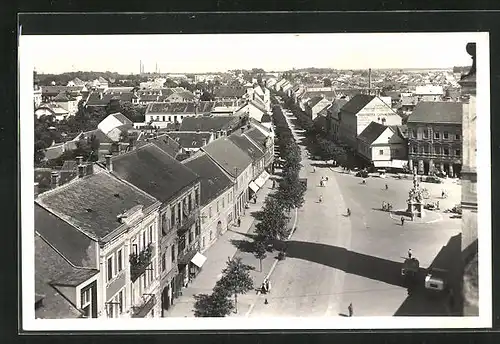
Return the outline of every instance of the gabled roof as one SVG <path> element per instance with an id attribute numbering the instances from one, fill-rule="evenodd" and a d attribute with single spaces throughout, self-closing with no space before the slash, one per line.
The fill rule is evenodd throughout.
<path id="1" fill-rule="evenodd" d="M 125 102 L 131 102 L 134 96 L 133 92 L 126 92 L 120 93 L 112 92 L 102 92 L 102 98 L 100 98 L 100 92 L 94 90 L 89 96 L 87 101 L 86 106 L 105 106 L 109 104 L 113 100 L 117 100 Z"/>
<path id="2" fill-rule="evenodd" d="M 264 156 L 264 152 L 258 147 L 250 141 L 247 137 L 243 136 L 241 132 L 235 132 L 229 136 L 229 139 L 248 155 L 254 161 L 258 160 Z"/>
<path id="3" fill-rule="evenodd" d="M 192 117 L 188 117 L 184 118 L 182 122 L 180 127 L 180 131 L 197 131 L 210 132 L 211 130 L 215 131 L 226 130 L 232 129 L 238 127 L 240 121 L 238 117 L 234 116 L 196 116 Z"/>
<path id="4" fill-rule="evenodd" d="M 388 127 L 379 123 L 373 121 L 358 135 L 358 139 L 364 142 L 369 145 L 371 145 Z"/>
<path id="5" fill-rule="evenodd" d="M 343 111 L 353 114 L 356 114 L 361 110 L 375 98 L 376 97 L 372 95 L 360 94 L 356 94 L 353 98 L 348 101 L 342 108 L 342 112 Z"/>
<path id="6" fill-rule="evenodd" d="M 72 318 L 78 318 L 83 315 L 74 305 L 51 285 L 52 282 L 63 274 L 72 272 L 78 270 L 73 267 L 61 256 L 42 238 L 35 233 L 34 243 L 35 241 L 35 290 L 36 296 L 35 300 L 41 300 L 42 305 L 35 310 L 35 318 L 55 319 Z M 95 275 L 98 271 L 89 270 Z"/>
<path id="7" fill-rule="evenodd" d="M 462 124 L 462 118 L 463 108 L 462 103 L 458 102 L 442 101 L 434 101 L 430 102 L 422 101 L 417 104 L 412 113 L 409 117 L 407 123 L 439 123 Z"/>
<path id="8" fill-rule="evenodd" d="M 55 97 L 54 97 L 53 101 L 60 102 L 74 101 L 75 100 L 68 92 L 62 91 Z"/>
<path id="9" fill-rule="evenodd" d="M 85 85 L 80 85 L 82 86 L 41 86 L 42 94 L 43 95 L 57 95 L 61 92 L 66 92 L 77 93 L 81 92 L 84 86 Z"/>
<path id="10" fill-rule="evenodd" d="M 197 103 L 193 102 L 177 102 L 165 103 L 161 102 L 155 103 L 150 103 L 146 110 L 146 114 L 203 114 L 207 114 L 211 112 L 214 106 L 215 102 L 211 101 L 202 101 Z"/>
<path id="11" fill-rule="evenodd" d="M 194 94 L 191 92 L 186 90 L 182 90 L 171 94 L 165 99 L 173 98 L 176 96 L 180 97 L 184 99 L 191 100 L 191 101 L 195 99 L 196 98 Z"/>
<path id="12" fill-rule="evenodd" d="M 95 135 L 96 139 L 98 140 L 100 144 L 104 144 L 108 143 L 110 144 L 114 142 L 113 140 L 106 135 L 103 131 L 99 129 L 89 131 L 80 133 L 77 137 L 75 137 L 74 141 L 77 141 L 81 139 L 91 139 L 92 135 Z"/>
<path id="13" fill-rule="evenodd" d="M 108 83 L 108 81 L 102 77 L 101 76 L 97 79 L 99 83 Z"/>
<path id="14" fill-rule="evenodd" d="M 142 205 L 145 210 L 157 201 L 149 195 L 117 179 L 108 173 L 97 169 L 94 173 L 39 195 L 36 201 L 42 206 L 84 232 L 91 237 L 103 239 L 122 224 L 117 220 L 119 215 L 137 205 Z"/>
<path id="15" fill-rule="evenodd" d="M 147 144 L 130 152 L 113 158 L 113 170 L 116 175 L 158 199 L 162 202 L 166 202 L 176 195 L 183 189 L 191 185 L 197 181 L 199 177 L 174 158 L 153 144 Z"/>
<path id="16" fill-rule="evenodd" d="M 325 98 L 321 97 L 323 96 L 315 96 L 309 100 L 308 105 L 312 108 Z"/>
<path id="17" fill-rule="evenodd" d="M 397 133 L 401 138 L 406 139 L 408 138 L 408 130 L 407 125 L 392 125 L 390 126 L 389 126 L 393 132 Z"/>
<path id="18" fill-rule="evenodd" d="M 148 138 L 144 140 L 138 141 L 136 142 L 137 148 L 151 143 L 155 145 L 163 151 L 172 157 L 176 157 L 178 153 L 180 148 L 179 144 L 166 134 L 157 136 L 156 138 Z"/>
<path id="19" fill-rule="evenodd" d="M 204 139 L 207 144 L 212 134 L 209 132 L 182 132 L 174 131 L 176 132 L 171 132 L 167 134 L 171 139 L 177 143 L 183 148 L 200 148 L 204 146 Z"/>
<path id="20" fill-rule="evenodd" d="M 210 157 L 230 175 L 233 177 L 239 176 L 246 168 L 252 164 L 251 158 L 227 137 L 225 136 L 213 141 L 206 146 L 202 148 Z"/>
<path id="21" fill-rule="evenodd" d="M 89 248 L 97 242 L 81 232 L 69 223 L 63 220 L 47 210 L 35 201 L 35 223 L 35 230 L 47 241 L 62 255 L 75 266 L 80 267 L 95 268 L 98 263 L 95 256 Z"/>
<path id="22" fill-rule="evenodd" d="M 242 135 L 247 136 L 251 139 L 258 144 L 261 150 L 265 149 L 265 142 L 267 142 L 267 136 L 255 127 L 250 128 L 252 129 L 246 130 Z"/>
<path id="23" fill-rule="evenodd" d="M 324 106 L 318 113 L 319 116 L 326 117 L 328 114 L 328 110 L 334 105 L 330 104 L 325 104 L 325 108 Z"/>
<path id="24" fill-rule="evenodd" d="M 247 93 L 246 88 L 241 86 L 219 86 L 214 89 L 214 97 L 219 98 L 240 98 Z"/>
<path id="25" fill-rule="evenodd" d="M 214 161 L 205 153 L 201 151 L 192 157 L 185 160 L 182 163 L 192 171 L 200 176 L 201 188 L 200 202 L 202 206 L 207 205 L 212 200 L 216 198 L 233 185 L 232 181 Z"/>
<path id="26" fill-rule="evenodd" d="M 258 101 L 254 100 L 250 100 L 249 103 L 250 104 L 257 108 L 259 110 L 264 113 L 268 112 L 267 111 L 265 107 L 265 105 Z"/>

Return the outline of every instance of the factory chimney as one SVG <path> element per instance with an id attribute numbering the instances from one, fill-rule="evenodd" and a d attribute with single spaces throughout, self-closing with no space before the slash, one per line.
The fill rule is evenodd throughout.
<path id="1" fill-rule="evenodd" d="M 368 73 L 368 94 L 370 95 L 372 94 L 371 85 L 371 68 L 369 68 Z"/>

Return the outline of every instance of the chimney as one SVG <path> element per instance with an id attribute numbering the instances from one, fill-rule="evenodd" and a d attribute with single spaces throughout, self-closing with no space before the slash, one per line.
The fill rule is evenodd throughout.
<path id="1" fill-rule="evenodd" d="M 83 163 L 83 156 L 77 156 L 76 159 L 77 165 L 82 165 Z"/>
<path id="2" fill-rule="evenodd" d="M 82 164 L 79 164 L 78 167 L 78 176 L 79 178 L 83 178 L 85 176 L 85 172 L 86 166 Z"/>
<path id="3" fill-rule="evenodd" d="M 371 68 L 369 68 L 368 75 L 368 91 L 369 93 L 367 94 L 371 95 Z"/>
<path id="4" fill-rule="evenodd" d="M 111 172 L 112 170 L 113 172 L 112 159 L 112 155 L 106 155 L 105 158 L 105 162 L 107 170 Z"/>
<path id="5" fill-rule="evenodd" d="M 51 174 L 51 187 L 55 187 L 59 186 L 59 173 L 55 171 L 54 170 Z"/>
<path id="6" fill-rule="evenodd" d="M 36 198 L 38 196 L 39 192 L 39 184 L 38 182 L 34 182 L 34 197 Z"/>
<path id="7" fill-rule="evenodd" d="M 243 127 L 245 126 L 241 127 L 241 132 L 242 134 L 245 130 L 245 127 Z"/>

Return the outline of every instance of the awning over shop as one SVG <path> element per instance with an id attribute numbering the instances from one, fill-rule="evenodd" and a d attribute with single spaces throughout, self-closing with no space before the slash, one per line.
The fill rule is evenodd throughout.
<path id="1" fill-rule="evenodd" d="M 249 184 L 249 188 L 255 193 L 259 190 L 259 186 L 254 182 L 253 181 Z"/>
<path id="2" fill-rule="evenodd" d="M 265 184 L 270 177 L 269 173 L 267 171 L 263 171 L 260 175 L 255 181 L 255 182 L 261 189 L 264 184 Z"/>
<path id="3" fill-rule="evenodd" d="M 205 256 L 198 252 L 197 252 L 193 258 L 191 259 L 191 263 L 192 263 L 198 267 L 201 268 L 207 259 Z"/>

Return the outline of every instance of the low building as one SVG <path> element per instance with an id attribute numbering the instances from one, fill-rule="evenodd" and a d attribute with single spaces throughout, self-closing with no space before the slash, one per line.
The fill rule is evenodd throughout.
<path id="1" fill-rule="evenodd" d="M 426 85 L 422 86 L 417 86 L 415 91 L 412 93 L 417 97 L 418 101 L 442 101 L 442 99 L 444 95 L 444 91 L 442 86 L 429 85 Z"/>
<path id="2" fill-rule="evenodd" d="M 250 121 L 251 128 L 244 131 L 243 135 L 257 145 L 264 153 L 264 167 L 268 173 L 273 173 L 272 169 L 274 158 L 274 135 L 273 131 L 266 128 L 266 127 L 254 122 L 255 121 Z"/>
<path id="3" fill-rule="evenodd" d="M 185 118 L 201 115 L 209 115 L 213 109 L 215 102 L 207 101 L 203 101 L 199 102 L 184 102 L 170 103 L 166 102 L 156 103 L 150 103 L 146 109 L 145 118 L 145 124 L 149 124 L 161 128 L 165 127 L 170 123 L 182 123 Z"/>
<path id="4" fill-rule="evenodd" d="M 38 119 L 43 116 L 53 116 L 56 121 L 61 121 L 69 118 L 71 115 L 69 111 L 54 103 L 45 103 L 47 104 L 42 104 L 36 109 L 34 114 Z"/>
<path id="5" fill-rule="evenodd" d="M 201 253 L 207 250 L 218 238 L 224 234 L 235 221 L 233 202 L 233 184 L 229 175 L 220 167 L 204 152 L 200 152 L 182 162 L 183 164 L 200 176 L 201 180 L 200 219 L 201 217 Z"/>
<path id="6" fill-rule="evenodd" d="M 220 137 L 201 149 L 230 176 L 234 186 L 233 194 L 234 198 L 233 202 L 234 206 L 234 215 L 237 219 L 245 210 L 245 206 L 249 198 L 249 185 L 252 180 L 252 162 L 251 158 L 227 137 Z"/>
<path id="7" fill-rule="evenodd" d="M 94 318 L 141 317 L 151 317 L 159 314 L 159 306 L 156 302 L 159 284 L 157 263 L 158 243 L 156 232 L 159 219 L 158 212 L 159 202 L 151 196 L 132 186 L 117 179 L 106 171 L 96 166 L 87 167 L 81 164 L 78 168 L 79 178 L 41 194 L 35 200 L 35 227 L 37 235 L 57 251 L 75 269 L 63 269 L 58 276 L 53 275 L 50 284 L 52 288 L 86 316 Z M 49 268 L 58 269 L 59 264 Z"/>
<path id="8" fill-rule="evenodd" d="M 214 88 L 213 94 L 216 100 L 234 100 L 241 99 L 247 92 L 246 88 L 242 86 L 219 86 Z"/>
<path id="9" fill-rule="evenodd" d="M 363 94 L 357 94 L 346 103 L 340 110 L 339 135 L 339 140 L 348 145 L 351 149 L 356 150 L 357 142 L 357 136 L 372 122 L 376 122 L 385 125 L 402 125 L 402 119 L 390 106 L 379 97 L 373 95 Z"/>
<path id="10" fill-rule="evenodd" d="M 191 132 L 175 131 L 167 134 L 170 138 L 178 144 L 180 148 L 179 154 L 187 157 L 196 152 L 201 148 L 209 143 L 213 141 L 215 136 L 213 132 Z"/>
<path id="11" fill-rule="evenodd" d="M 357 150 L 358 154 L 364 158 L 376 168 L 397 168 L 401 169 L 407 162 L 407 142 L 402 134 L 401 129 L 397 126 L 386 126 L 376 122 L 371 122 L 358 137 L 358 145 Z"/>
<path id="12" fill-rule="evenodd" d="M 316 96 L 308 101 L 305 105 L 305 112 L 313 121 L 318 115 L 318 113 L 331 105 L 331 101 L 330 101 L 326 99 L 321 96 Z"/>
<path id="13" fill-rule="evenodd" d="M 460 173 L 462 158 L 462 123 L 463 107 L 461 102 L 451 102 L 437 101 L 427 102 L 423 101 L 418 103 L 413 112 L 408 119 L 409 147 L 409 169 L 416 167 L 419 174 L 432 174 L 435 172 L 443 172 L 452 177 Z"/>
<path id="14" fill-rule="evenodd" d="M 105 135 L 117 143 L 119 141 L 122 134 L 133 128 L 133 122 L 126 117 L 122 114 L 118 112 L 119 113 L 114 113 L 109 115 L 98 124 L 98 129 L 102 131 Z"/>
<path id="15" fill-rule="evenodd" d="M 228 136 L 233 132 L 241 127 L 242 120 L 237 116 L 231 116 L 197 115 L 197 116 L 185 118 L 185 119 L 180 126 L 179 131 L 188 132 L 210 132 L 214 134 L 214 139 L 218 139 L 219 137 Z"/>

